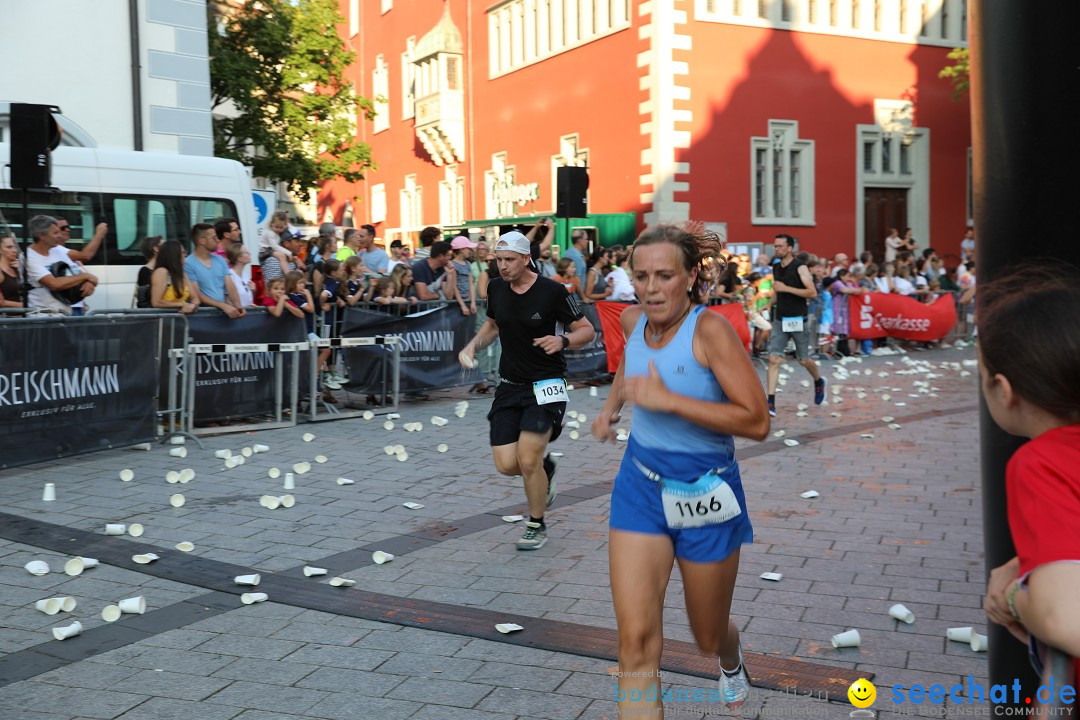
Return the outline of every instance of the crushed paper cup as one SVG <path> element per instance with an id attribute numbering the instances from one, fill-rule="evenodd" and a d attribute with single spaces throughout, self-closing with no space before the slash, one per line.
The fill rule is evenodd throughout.
<path id="1" fill-rule="evenodd" d="M 260 453 L 265 453 L 269 451 L 269 446 L 262 444 L 254 444 L 252 447 L 253 452 L 257 454 Z"/>
<path id="2" fill-rule="evenodd" d="M 858 629 L 852 629 L 833 636 L 831 639 L 832 646 L 835 648 L 850 647 L 859 647 L 861 643 L 861 638 Z"/>
<path id="3" fill-rule="evenodd" d="M 759 578 L 771 581 L 778 582 L 782 579 L 783 575 L 781 573 L 771 572 L 765 572 L 760 575 Z"/>
<path id="4" fill-rule="evenodd" d="M 101 616 L 104 621 L 109 622 L 114 622 L 120 619 L 122 615 L 122 612 L 118 605 L 107 605 L 102 611 Z"/>
<path id="5" fill-rule="evenodd" d="M 245 447 L 241 449 L 241 456 L 248 458 L 252 457 L 255 451 L 250 447 Z"/>
<path id="6" fill-rule="evenodd" d="M 76 621 L 69 625 L 55 628 L 52 629 L 52 634 L 56 640 L 62 640 L 79 635 L 82 631 L 83 627 L 81 623 Z"/>
<path id="7" fill-rule="evenodd" d="M 302 436 L 302 440 L 305 442 L 310 442 L 314 440 L 315 439 L 315 435 L 311 433 L 306 433 Z"/>
<path id="8" fill-rule="evenodd" d="M 337 485 L 341 486 L 354 484 L 354 481 L 350 479 L 342 477 L 338 477 L 336 481 Z"/>
<path id="9" fill-rule="evenodd" d="M 616 441 L 621 442 L 626 442 L 629 436 L 626 432 L 616 432 Z"/>
<path id="10" fill-rule="evenodd" d="M 381 551 L 375 551 L 372 555 L 372 559 L 375 563 L 380 565 L 389 562 L 393 560 L 395 556 L 389 553 Z"/>
<path id="11" fill-rule="evenodd" d="M 800 444 L 798 440 L 792 439 L 785 439 L 784 444 L 789 447 L 792 447 L 797 446 Z"/>
<path id="12" fill-rule="evenodd" d="M 180 482 L 180 473 L 176 471 L 170 471 L 166 473 L 165 479 L 168 483 L 173 484 Z"/>
<path id="13" fill-rule="evenodd" d="M 371 421 L 374 417 L 374 413 L 369 410 L 362 413 L 362 418 L 367 421 Z"/>
<path id="14" fill-rule="evenodd" d="M 513 623 L 502 623 L 495 625 L 496 630 L 503 634 L 508 634 L 512 632 L 519 631 L 525 629 L 521 626 Z"/>
<path id="15" fill-rule="evenodd" d="M 122 469 L 118 475 L 120 480 L 124 482 L 131 482 L 134 478 L 134 472 L 130 469 Z"/>
<path id="16" fill-rule="evenodd" d="M 803 410 L 799 410 L 796 414 L 797 417 L 807 417 L 808 413 L 807 412 Z"/>
<path id="17" fill-rule="evenodd" d="M 171 506 L 175 508 L 180 508 L 185 504 L 186 500 L 185 495 L 178 493 L 171 495 L 169 501 Z"/>
<path id="18" fill-rule="evenodd" d="M 276 479 L 280 477 L 281 473 L 280 469 L 276 467 L 271 467 L 268 471 L 268 476 L 272 479 Z"/>
<path id="19" fill-rule="evenodd" d="M 466 409 L 470 406 L 467 400 L 462 400 L 455 404 L 455 408 Z"/>
<path id="20" fill-rule="evenodd" d="M 432 425 L 440 427 L 448 424 L 448 419 L 438 416 L 432 416 L 430 421 Z"/>
<path id="21" fill-rule="evenodd" d="M 253 574 L 239 575 L 234 577 L 234 583 L 238 585 L 255 586 L 260 583 L 261 577 L 257 572 Z"/>
<path id="22" fill-rule="evenodd" d="M 232 453 L 231 449 L 219 449 L 214 452 L 215 457 L 223 460 L 232 457 Z"/>
<path id="23" fill-rule="evenodd" d="M 891 400 L 891 395 L 887 394 L 883 394 L 880 398 L 884 401 L 888 401 Z"/>
<path id="24" fill-rule="evenodd" d="M 895 619 L 903 622 L 907 624 L 912 624 L 915 620 L 914 614 L 902 604 L 897 603 L 889 608 L 888 614 Z"/>
<path id="25" fill-rule="evenodd" d="M 187 468 L 180 471 L 179 476 L 179 484 L 185 484 L 189 482 L 194 479 L 196 474 L 194 470 L 190 468 Z"/>
<path id="26" fill-rule="evenodd" d="M 184 436 L 179 435 L 175 435 L 170 438 L 170 444 L 175 445 L 184 445 L 186 441 Z"/>
<path id="27" fill-rule="evenodd" d="M 276 509 L 280 506 L 281 502 L 278 497 L 270 495 L 263 495 L 259 501 L 260 505 L 270 510 Z"/>
<path id="28" fill-rule="evenodd" d="M 906 402 L 897 402 L 896 401 L 895 406 L 900 407 L 906 407 Z"/>
<path id="29" fill-rule="evenodd" d="M 144 554 L 138 554 L 133 556 L 132 559 L 135 562 L 139 564 L 147 564 L 151 563 L 159 558 L 159 556 L 153 553 L 146 553 Z"/>
<path id="30" fill-rule="evenodd" d="M 306 577 L 321 576 L 325 575 L 328 573 L 327 569 L 311 566 L 305 566 L 303 569 L 303 573 Z"/>
<path id="31" fill-rule="evenodd" d="M 988 636 L 973 632 L 971 636 L 970 643 L 971 650 L 975 652 L 986 652 L 988 649 Z"/>
<path id="32" fill-rule="evenodd" d="M 446 443 L 441 443 L 436 448 L 439 453 L 444 453 L 448 451 L 449 447 Z"/>
<path id="33" fill-rule="evenodd" d="M 127 531 L 130 536 L 135 537 L 140 537 L 144 534 L 145 530 L 144 526 L 139 523 L 133 523 L 128 526 Z"/>
<path id="34" fill-rule="evenodd" d="M 784 430 L 779 430 L 773 433 L 774 437 L 778 438 L 782 438 L 786 435 L 786 431 Z"/>
<path id="35" fill-rule="evenodd" d="M 875 437 L 873 433 L 863 433 L 859 436 L 863 439 L 872 439 Z"/>
<path id="36" fill-rule="evenodd" d="M 956 627 L 946 629 L 947 640 L 960 642 L 969 643 L 973 634 L 973 627 Z"/>
<path id="37" fill-rule="evenodd" d="M 803 403 L 798 403 L 796 407 L 798 411 L 803 411 L 807 410 L 809 406 L 807 404 Z"/>
<path id="38" fill-rule="evenodd" d="M 330 579 L 329 584 L 335 587 L 351 587 L 356 584 L 356 580 L 346 578 L 342 577 L 335 577 Z"/>
<path id="39" fill-rule="evenodd" d="M 894 421 L 894 417 L 890 416 L 882 416 L 881 421 L 886 423 L 890 423 Z"/>
<path id="40" fill-rule="evenodd" d="M 316 463 L 323 464 L 327 462 L 328 462 L 328 460 L 327 456 L 323 455 L 317 455 L 314 459 Z"/>
<path id="41" fill-rule="evenodd" d="M 901 425 L 896 423 L 891 423 L 886 427 L 893 430 L 897 430 L 901 429 Z"/>
<path id="42" fill-rule="evenodd" d="M 400 419 L 401 415 L 398 413 L 388 413 L 386 416 L 388 420 L 395 420 Z"/>
<path id="43" fill-rule="evenodd" d="M 467 412 L 463 409 L 456 409 L 454 412 L 455 416 L 459 418 L 464 418 L 466 413 Z"/>
<path id="44" fill-rule="evenodd" d="M 504 522 L 511 523 L 522 521 L 525 517 L 521 515 L 505 515 L 500 517 Z"/>
<path id="45" fill-rule="evenodd" d="M 112 523 L 107 523 L 105 527 L 105 535 L 122 535 L 126 532 L 127 528 L 126 524 Z"/>
<path id="46" fill-rule="evenodd" d="M 386 420 L 383 424 L 384 429 L 388 431 L 389 431 L 393 430 L 395 426 L 393 422 L 389 420 Z"/>
<path id="47" fill-rule="evenodd" d="M 858 394 L 857 392 L 857 398 L 861 400 L 861 399 L 865 399 L 867 397 L 867 393 L 863 392 L 859 392 Z"/>
<path id="48" fill-rule="evenodd" d="M 289 494 L 278 497 L 281 507 L 286 508 L 292 508 L 295 504 L 295 499 L 293 495 Z"/>
<path id="49" fill-rule="evenodd" d="M 301 462 L 294 464 L 293 469 L 295 473 L 302 475 L 311 470 L 311 464 L 306 462 Z"/>
<path id="50" fill-rule="evenodd" d="M 820 497 L 820 493 L 818 491 L 810 490 L 804 492 L 800 494 L 800 497 L 807 499 L 811 499 L 815 498 Z"/>
<path id="51" fill-rule="evenodd" d="M 407 508 L 414 510 L 423 508 L 425 505 L 418 503 L 409 501 L 402 504 Z"/>
<path id="52" fill-rule="evenodd" d="M 47 502 L 55 501 L 56 495 L 54 483 L 45 483 L 43 489 L 42 501 Z"/>
<path id="53" fill-rule="evenodd" d="M 186 458 L 187 453 L 186 447 L 182 446 L 178 446 L 170 449 L 169 454 L 170 456 L 182 458 Z"/>
<path id="54" fill-rule="evenodd" d="M 183 541 L 176 544 L 175 547 L 178 550 L 182 552 L 190 552 L 194 550 L 195 546 L 194 544 L 188 541 Z"/>
<path id="55" fill-rule="evenodd" d="M 269 596 L 265 593 L 257 592 L 255 593 L 245 593 L 241 595 L 242 604 L 249 605 L 267 601 Z"/>
<path id="56" fill-rule="evenodd" d="M 122 600 L 117 604 L 122 613 L 127 614 L 144 614 L 146 609 L 146 602 L 144 596 L 138 596 Z"/>

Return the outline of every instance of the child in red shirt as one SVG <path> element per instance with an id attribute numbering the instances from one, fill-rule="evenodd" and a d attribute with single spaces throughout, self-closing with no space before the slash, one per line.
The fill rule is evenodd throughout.
<path id="1" fill-rule="evenodd" d="M 995 422 L 1010 434 L 1032 438 L 1011 457 L 1006 470 L 1008 518 L 1017 556 L 991 573 L 984 605 L 989 619 L 1008 628 L 1013 635 L 1027 643 L 1030 637 L 1056 648 L 1074 657 L 1074 672 L 1068 681 L 1077 687 L 1076 660 L 1080 655 L 1080 332 L 1076 331 L 1080 310 L 1080 271 L 1064 263 L 1024 266 L 979 288 L 979 357 L 982 391 Z"/>

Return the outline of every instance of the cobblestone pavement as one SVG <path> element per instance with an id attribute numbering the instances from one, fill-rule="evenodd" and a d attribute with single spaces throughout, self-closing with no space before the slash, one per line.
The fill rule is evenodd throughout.
<path id="1" fill-rule="evenodd" d="M 614 628 L 606 559 L 608 493 L 623 447 L 597 444 L 585 432 L 609 388 L 601 387 L 595 398 L 583 387 L 571 392 L 571 408 L 586 415 L 579 440 L 558 440 L 560 500 L 549 515 L 550 541 L 540 552 L 518 553 L 513 546 L 522 525 L 499 522 L 497 515 L 525 510 L 520 480 L 496 475 L 488 454 L 485 400 L 454 389 L 403 407 L 393 430 L 384 430 L 382 416 L 204 439 L 205 451 L 189 442 L 187 459 L 171 458 L 167 449 L 105 452 L 8 471 L 0 483 L 0 512 L 102 535 L 106 523 L 142 523 L 144 536 L 116 538 L 137 553 L 191 541 L 193 568 L 200 558 L 302 579 L 301 566 L 322 563 L 366 591 L 600 628 Z M 830 404 L 814 408 L 806 373 L 792 363 L 778 400 L 779 413 L 766 443 L 737 442 L 756 543 L 745 548 L 733 608 L 747 651 L 875 673 L 880 718 L 900 717 L 889 688 L 987 681 L 986 656 L 945 638 L 945 628 L 970 625 L 984 633 L 982 548 L 977 449 L 977 389 L 971 350 L 944 349 L 828 366 Z M 613 719 L 611 661 L 296 607 L 287 596 L 248 606 L 213 587 L 227 578 L 194 577 L 189 585 L 155 577 L 148 566 L 103 564 L 72 578 L 61 572 L 65 560 L 80 553 L 77 537 L 64 554 L 9 539 L 0 541 L 0 719 L 5 720 L 71 720 L 77 718 L 248 720 L 372 718 L 436 720 Z M 755 689 L 742 717 L 847 717 L 847 698 L 814 699 Z M 259 505 L 259 496 L 286 494 L 268 468 L 287 470 L 300 461 L 312 462 L 311 472 L 296 476 L 295 507 L 269 510 Z M 665 634 L 670 639 L 691 641 L 677 568 L 665 603 Z M 99 629 L 103 606 L 136 595 L 146 596 L 147 614 Z M 385 565 L 372 564 L 369 553 L 381 543 L 400 543 L 402 535 L 427 539 Z M 212 451 L 258 443 L 271 448 L 228 470 Z M 722 715 L 716 703 L 670 702 L 668 718 Z M 35 600 L 65 594 L 78 599 L 76 610 L 50 617 L 34 609 Z M 861 631 L 861 648 L 833 649 L 829 637 L 852 627 Z M 665 674 L 665 684 L 675 690 L 713 687 L 702 678 Z M 85 635 L 56 642 L 49 629 L 80 620 Z M 911 626 L 889 618 L 887 610 L 903 602 L 918 618 Z M 197 474 L 188 484 L 167 484 L 166 472 L 187 467 Z M 34 577 L 22 565 L 35 558 L 48 561 L 54 572 Z M 56 483 L 56 502 L 41 502 L 43 483 Z M 405 463 L 383 450 L 398 443 L 408 448 Z M 440 535 L 439 529 L 465 519 L 468 531 Z M 466 417 L 454 417 L 454 403 L 468 397 Z M 779 584 L 758 578 L 767 571 L 783 573 Z M 404 422 L 424 422 L 421 433 L 405 432 Z M 174 492 L 186 496 L 181 509 L 169 506 Z M 947 703 L 919 712 L 964 710 Z M 431 425 L 433 414 L 451 420 L 444 428 Z M 135 472 L 131 483 L 117 478 L 125 467 Z M 810 405 L 805 417 L 797 417 L 797 402 Z"/>

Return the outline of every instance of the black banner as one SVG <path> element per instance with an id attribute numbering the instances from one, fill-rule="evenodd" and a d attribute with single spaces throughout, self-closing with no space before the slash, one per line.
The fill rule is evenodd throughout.
<path id="1" fill-rule="evenodd" d="M 595 337 L 589 344 L 579 349 L 565 351 L 564 355 L 567 365 L 567 378 L 572 379 L 584 380 L 600 377 L 607 374 L 607 356 L 599 314 L 595 304 L 580 304 L 583 313 L 593 326 L 595 331 Z"/>
<path id="2" fill-rule="evenodd" d="M 483 378 L 478 369 L 466 370 L 460 367 L 457 354 L 475 334 L 475 316 L 464 316 L 455 304 L 441 306 L 404 317 L 376 310 L 348 308 L 345 313 L 342 337 L 395 336 L 399 338 L 401 351 L 400 390 L 404 392 L 453 387 L 481 382 Z M 372 392 L 383 392 L 383 359 L 387 362 L 387 391 L 391 389 L 390 367 L 391 346 L 376 345 L 345 348 L 345 358 L 349 371 L 350 389 Z"/>
<path id="3" fill-rule="evenodd" d="M 275 367 L 278 362 L 282 362 L 284 400 L 289 397 L 292 353 L 255 352 L 230 354 L 196 355 L 192 359 L 195 369 L 195 422 L 201 422 L 269 415 L 274 411 Z M 196 313 L 189 316 L 189 335 L 193 344 L 249 344 L 303 342 L 306 338 L 306 328 L 303 320 L 286 313 L 279 318 L 257 309 L 238 319 L 230 319 L 222 313 Z M 302 388 L 307 384 L 308 351 L 301 351 L 300 383 Z"/>
<path id="4" fill-rule="evenodd" d="M 154 440 L 156 433 L 157 350 L 158 320 L 150 318 L 101 319 L 91 317 L 42 320 L 23 319 L 0 322 L 0 427 L 4 449 L 0 456 L 0 469 Z"/>

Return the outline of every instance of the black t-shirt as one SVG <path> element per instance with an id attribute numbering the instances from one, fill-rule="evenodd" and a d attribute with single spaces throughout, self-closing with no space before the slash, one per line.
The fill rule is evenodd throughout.
<path id="1" fill-rule="evenodd" d="M 797 296 L 787 292 L 776 292 L 776 298 L 774 318 L 779 319 L 789 317 L 806 317 L 808 313 L 808 302 L 807 298 Z M 782 282 L 792 287 L 802 289 L 806 287 L 803 281 L 799 276 L 799 269 L 805 265 L 795 258 L 785 267 L 780 261 L 773 265 L 773 273 L 774 281 Z"/>
<path id="2" fill-rule="evenodd" d="M 444 275 L 445 271 L 443 267 L 433 270 L 425 257 L 414 262 L 412 266 L 413 278 L 413 283 L 424 283 L 427 287 L 429 291 L 436 291 L 432 286 Z"/>
<path id="3" fill-rule="evenodd" d="M 139 269 L 136 286 L 147 286 L 151 285 L 151 277 L 153 270 L 144 266 Z"/>
<path id="4" fill-rule="evenodd" d="M 14 302 L 22 302 L 19 290 L 20 283 L 17 275 L 8 275 L 5 271 L 0 271 L 0 293 L 5 301 Z"/>
<path id="5" fill-rule="evenodd" d="M 500 375 L 511 382 L 522 383 L 564 377 L 567 370 L 562 351 L 549 355 L 532 343 L 534 339 L 557 334 L 557 324 L 568 326 L 584 316 L 578 304 L 562 285 L 548 278 L 539 277 L 525 293 L 514 292 L 506 281 L 498 277 L 491 280 L 488 289 L 488 315 L 498 325 L 502 348 Z"/>

